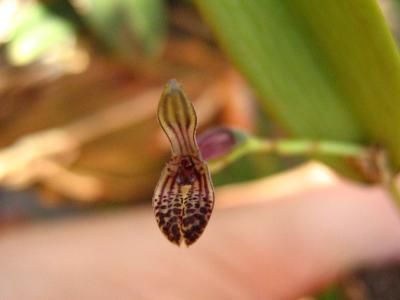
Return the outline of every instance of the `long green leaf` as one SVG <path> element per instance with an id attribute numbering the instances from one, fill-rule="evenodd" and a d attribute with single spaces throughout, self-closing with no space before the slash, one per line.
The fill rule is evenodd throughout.
<path id="1" fill-rule="evenodd" d="M 369 143 L 380 143 L 387 148 L 396 167 L 400 167 L 400 63 L 398 51 L 380 10 L 375 0 L 266 0 L 258 1 L 236 0 L 198 0 L 197 4 L 215 31 L 224 48 L 259 93 L 267 110 L 273 113 L 277 118 L 292 134 L 302 137 L 358 141 Z"/>

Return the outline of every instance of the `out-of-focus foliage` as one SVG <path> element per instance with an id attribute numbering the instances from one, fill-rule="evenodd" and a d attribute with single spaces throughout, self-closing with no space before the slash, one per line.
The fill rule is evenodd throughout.
<path id="1" fill-rule="evenodd" d="M 216 1 L 206 0 L 196 2 L 206 18 L 214 29 L 226 52 L 230 55 L 258 92 L 266 109 L 274 114 L 280 122 L 296 136 L 316 139 L 320 138 L 382 144 L 389 151 L 394 167 L 400 168 L 400 102 L 400 62 L 397 48 L 387 27 L 383 16 L 375 0 L 328 0 L 323 2 L 316 0 L 284 0 L 252 1 L 228 0 Z"/>
<path id="2" fill-rule="evenodd" d="M 17 65 L 23 65 L 31 63 L 45 53 L 59 46 L 75 42 L 73 30 L 69 24 L 57 18 L 49 19 L 34 25 L 19 35 L 16 35 L 14 39 L 10 43 L 8 49 L 8 56 L 11 62 Z"/>
<path id="3" fill-rule="evenodd" d="M 10 15 L 3 26 L 5 29 L 3 42 L 6 42 L 7 53 L 10 63 L 20 66 L 29 64 L 52 53 L 66 51 L 70 48 L 76 47 L 78 42 L 84 40 L 96 41 L 111 53 L 118 56 L 126 61 L 137 63 L 142 57 L 154 57 L 160 54 L 165 43 L 167 14 L 165 2 L 161 0 L 139 0 L 129 1 L 125 0 L 105 1 L 100 0 L 74 1 L 61 0 L 49 1 L 31 1 L 27 2 L 15 0 L 5 0 L 2 5 L 5 14 Z M 90 37 L 92 32 L 95 38 Z"/>
<path id="4" fill-rule="evenodd" d="M 161 0 L 109 1 L 25 1 L 7 0 L 0 11 L 8 16 L 4 33 L 0 31 L 1 40 L 12 63 L 27 66 L 17 73 L 13 70 L 3 77 L 3 105 L 0 117 L 2 122 L 0 144 L 6 146 L 23 136 L 40 130 L 74 124 L 124 101 L 131 95 L 139 95 L 137 101 L 146 103 L 145 90 L 155 94 L 166 80 L 175 77 L 182 82 L 190 97 L 197 103 L 212 103 L 203 115 L 206 122 L 233 125 L 271 137 L 282 136 L 282 131 L 251 104 L 252 97 L 244 83 L 231 73 L 205 26 L 188 3 L 171 4 Z M 365 114 L 372 109 L 375 95 L 384 102 L 373 117 L 377 119 L 387 105 L 385 100 L 397 90 L 390 78 L 397 75 L 395 63 L 385 75 L 385 80 L 380 80 L 384 67 L 394 55 L 386 46 L 391 45 L 390 37 L 385 30 L 381 16 L 371 0 L 358 4 L 366 9 L 363 16 L 347 9 L 346 2 L 328 2 L 331 18 L 324 18 L 317 2 L 297 1 L 290 2 L 269 0 L 261 3 L 221 2 L 210 4 L 206 1 L 199 3 L 213 23 L 228 21 L 217 30 L 227 50 L 231 53 L 265 100 L 260 103 L 274 112 L 293 133 L 304 137 L 377 142 L 369 132 L 370 124 L 364 125 Z M 161 160 L 148 164 L 145 148 L 131 150 L 150 129 L 140 122 L 136 125 L 132 117 L 133 132 L 125 127 L 83 143 L 81 151 L 68 166 L 68 170 L 102 179 L 109 192 L 106 199 L 125 198 L 127 188 L 142 196 L 150 191 Z M 259 154 L 243 158 L 215 177 L 217 185 L 250 179 L 271 173 L 298 162 L 294 160 L 281 161 L 275 157 Z M 60 71 L 60 56 L 70 57 L 63 63 L 77 74 L 65 79 Z M 381 122 L 386 129 L 398 110 L 395 106 Z M 144 192 L 133 188 L 132 169 Z M 368 36 L 376 36 L 375 27 L 384 33 L 379 43 Z M 370 19 L 376 23 L 361 28 L 362 21 Z M 354 30 L 342 30 L 345 34 L 336 33 L 349 24 Z M 135 64 L 114 64 L 122 59 Z M 388 128 L 387 136 L 394 133 L 397 127 Z M 40 63 L 55 62 L 51 67 L 45 67 Z M 228 8 L 232 15 L 226 18 L 224 8 Z M 216 4 L 216 9 L 209 13 L 208 8 Z M 358 76 L 357 69 L 363 74 L 363 81 Z M 331 22 L 332 17 L 336 22 L 334 31 Z M 373 63 L 381 59 L 383 63 L 378 66 Z M 362 45 L 366 50 L 358 55 Z M 123 141 L 132 139 L 132 145 Z M 200 110 L 208 105 L 199 104 Z M 335 162 L 337 170 L 342 165 Z M 145 117 L 151 119 L 151 112 Z"/>
<path id="5" fill-rule="evenodd" d="M 7 54 L 10 62 L 16 65 L 25 65 L 33 62 L 47 53 L 56 49 L 61 49 L 69 45 L 73 45 L 76 41 L 74 26 L 69 20 L 50 13 L 43 4 L 32 2 L 21 6 L 20 10 L 15 12 L 15 24 L 9 30 L 7 48 Z"/>
<path id="6" fill-rule="evenodd" d="M 166 31 L 166 9 L 164 0 L 117 0 L 113 1 L 95 0 L 89 0 L 85 1 L 76 1 L 83 3 L 76 6 L 85 22 L 94 33 L 98 40 L 102 41 L 108 49 L 117 54 L 131 59 L 140 54 L 154 55 L 159 54 L 164 43 Z"/>
<path id="7" fill-rule="evenodd" d="M 243 80 L 229 66 L 211 37 L 207 28 L 190 4 L 172 4 L 166 10 L 166 1 L 29 1 L 7 0 L 11 8 L 0 8 L 0 14 L 11 11 L 9 20 L 16 20 L 16 26 L 5 26 L 1 41 L 9 53 L 17 53 L 10 62 L 21 67 L 14 68 L 7 63 L 0 73 L 1 108 L 0 113 L 0 183 L 7 188 L 20 189 L 33 186 L 41 192 L 41 198 L 49 200 L 67 198 L 84 202 L 150 199 L 160 171 L 168 152 L 168 147 L 157 123 L 156 110 L 162 87 L 168 79 L 175 78 L 181 81 L 190 98 L 195 104 L 199 117 L 200 132 L 213 124 L 223 124 L 253 131 L 256 125 L 252 96 Z M 217 185 L 259 177 L 279 169 L 280 163 L 264 155 L 257 155 L 245 159 L 220 174 L 217 180 Z M 264 116 L 260 122 L 269 123 Z"/>

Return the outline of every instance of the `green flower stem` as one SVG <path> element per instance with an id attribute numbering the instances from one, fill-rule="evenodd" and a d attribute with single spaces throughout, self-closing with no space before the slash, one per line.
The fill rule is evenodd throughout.
<path id="1" fill-rule="evenodd" d="M 230 152 L 223 156 L 208 162 L 211 172 L 216 173 L 220 171 L 228 165 L 242 157 L 248 154 L 255 153 L 275 154 L 282 156 L 309 156 L 313 155 L 347 157 L 351 157 L 363 159 L 368 156 L 369 152 L 367 148 L 351 143 L 327 141 L 315 141 L 295 139 L 264 140 L 253 137 L 249 137 Z"/>
<path id="2" fill-rule="evenodd" d="M 399 207 L 400 205 L 400 190 L 396 180 L 396 176 L 391 172 L 388 164 L 386 155 L 381 151 L 377 154 L 369 148 L 352 143 L 332 141 L 319 141 L 296 139 L 287 139 L 265 140 L 254 137 L 248 137 L 238 145 L 230 152 L 225 155 L 213 160 L 208 161 L 209 168 L 212 173 L 217 173 L 233 162 L 248 154 L 255 153 L 275 154 L 281 156 L 333 156 L 347 158 L 353 158 L 357 160 L 363 161 L 369 164 L 377 164 L 381 184 L 383 185 Z"/>
<path id="3" fill-rule="evenodd" d="M 336 142 L 326 141 L 318 141 L 296 140 L 278 140 L 274 142 L 267 142 L 270 144 L 272 152 L 276 154 L 284 156 L 299 155 L 324 155 L 328 156 L 351 157 L 361 157 L 367 153 L 366 149 L 358 145 L 353 144 Z"/>
<path id="4" fill-rule="evenodd" d="M 400 192 L 397 180 L 396 179 L 396 175 L 393 171 L 389 163 L 388 158 L 384 151 L 379 151 L 375 156 L 375 160 L 376 166 L 380 175 L 380 183 L 385 187 L 387 191 L 394 200 L 399 207 L 400 205 Z"/>
<path id="5" fill-rule="evenodd" d="M 400 205 L 400 192 L 399 187 L 394 177 L 392 177 L 390 181 L 390 183 L 388 187 L 387 188 L 389 193 L 399 207 Z"/>

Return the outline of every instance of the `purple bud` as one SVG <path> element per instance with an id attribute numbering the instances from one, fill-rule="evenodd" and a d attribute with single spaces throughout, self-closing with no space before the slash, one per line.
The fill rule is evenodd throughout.
<path id="1" fill-rule="evenodd" d="M 225 127 L 217 127 L 206 131 L 197 138 L 198 146 L 204 160 L 210 160 L 215 159 L 224 155 L 231 151 L 240 143 L 246 138 L 245 134 L 237 130 Z"/>

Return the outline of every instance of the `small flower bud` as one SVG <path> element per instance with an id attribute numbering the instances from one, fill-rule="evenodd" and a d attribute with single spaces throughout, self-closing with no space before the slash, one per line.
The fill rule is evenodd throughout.
<path id="1" fill-rule="evenodd" d="M 198 146 L 204 160 L 212 160 L 222 156 L 228 153 L 240 144 L 247 138 L 246 134 L 238 130 L 230 128 L 224 127 L 217 127 L 209 130 L 200 135 L 197 139 Z"/>

